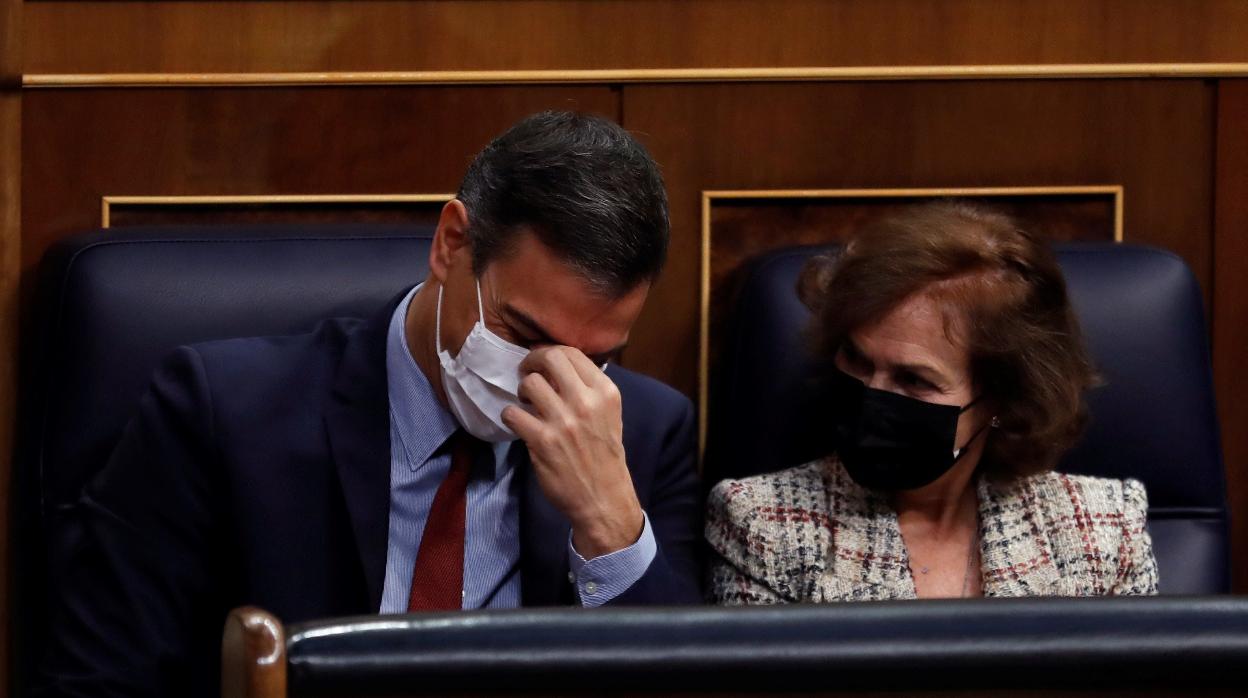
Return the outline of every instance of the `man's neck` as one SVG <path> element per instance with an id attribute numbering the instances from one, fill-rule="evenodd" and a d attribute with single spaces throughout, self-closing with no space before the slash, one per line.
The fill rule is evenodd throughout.
<path id="1" fill-rule="evenodd" d="M 404 336 L 408 349 L 416 363 L 427 379 L 436 397 L 445 408 L 448 404 L 435 345 L 436 317 L 439 285 L 436 281 L 428 280 L 420 287 L 413 297 L 404 319 Z"/>

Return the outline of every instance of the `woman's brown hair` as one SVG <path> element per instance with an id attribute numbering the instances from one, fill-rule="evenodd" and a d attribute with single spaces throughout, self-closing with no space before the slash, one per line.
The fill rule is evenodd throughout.
<path id="1" fill-rule="evenodd" d="M 981 472 L 1002 480 L 1050 470 L 1081 433 L 1088 417 L 1083 393 L 1098 380 L 1085 350 L 1060 269 L 1048 245 L 1002 213 L 962 201 L 948 200 L 909 207 L 874 221 L 857 232 L 839 257 L 821 256 L 810 261 L 799 283 L 799 294 L 815 315 L 810 331 L 817 356 L 831 361 L 851 332 L 881 319 L 910 296 L 924 292 L 947 308 L 944 321 L 947 338 L 967 349 L 974 384 L 1000 424 L 990 433 L 981 462 Z"/>

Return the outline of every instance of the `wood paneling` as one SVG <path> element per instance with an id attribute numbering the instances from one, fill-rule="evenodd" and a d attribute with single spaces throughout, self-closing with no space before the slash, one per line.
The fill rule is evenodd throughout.
<path id="1" fill-rule="evenodd" d="M 699 283 L 701 192 L 707 190 L 1016 186 L 1122 184 L 1125 188 L 1125 239 L 1169 248 L 1184 257 L 1206 289 L 1210 288 L 1212 213 L 1213 87 L 1202 81 L 1071 81 L 654 86 L 624 87 L 625 124 L 640 134 L 664 169 L 672 207 L 673 240 L 669 266 L 631 339 L 629 358 L 632 365 L 695 395 Z"/>
<path id="2" fill-rule="evenodd" d="M 51 242 L 68 234 L 99 226 L 102 195 L 249 195 L 282 194 L 437 193 L 455 191 L 471 157 L 494 136 L 525 115 L 546 108 L 571 108 L 613 116 L 618 115 L 618 94 L 606 87 L 342 88 L 266 89 L 53 90 L 28 92 L 24 102 L 23 269 L 30 270 Z"/>
<path id="3" fill-rule="evenodd" d="M 0 698 L 9 695 L 11 671 L 11 646 L 9 632 L 11 626 L 10 581 L 13 568 L 13 557 L 10 542 L 10 483 L 17 414 L 16 400 L 18 371 L 18 299 L 20 268 L 20 212 L 21 94 L 19 90 L 21 69 L 21 19 L 22 3 L 18 0 L 0 0 L 0 561 L 5 573 L 0 575 Z"/>
<path id="4" fill-rule="evenodd" d="M 1248 62 L 1248 4 L 1235 0 L 993 0 L 789 0 L 781 4 L 766 0 L 653 2 L 649 0 L 572 1 L 442 1 L 396 2 L 368 0 L 240 2 L 220 0 L 191 2 L 28 2 L 26 73 L 312 71 L 625 68 L 1161 62 Z"/>
<path id="5" fill-rule="evenodd" d="M 196 198 L 180 201 L 175 199 L 106 201 L 104 227 L 144 225 L 231 224 L 236 225 L 369 223 L 436 225 L 443 205 L 454 194 L 434 200 L 409 201 L 370 201 L 365 197 L 333 197 L 332 201 L 319 197 L 304 198 L 279 197 L 263 200 L 241 200 L 237 197 L 211 203 L 203 202 Z"/>
<path id="6" fill-rule="evenodd" d="M 1248 591 L 1248 400 L 1248 374 L 1243 361 L 1248 352 L 1248 80 L 1223 81 L 1219 86 L 1218 112 L 1214 250 L 1213 352 L 1215 382 L 1219 391 L 1219 406 L 1233 517 L 1234 570 L 1237 590 Z"/>
<path id="7" fill-rule="evenodd" d="M 747 260 L 764 252 L 784 247 L 846 241 L 861 224 L 898 208 L 951 194 L 884 194 L 877 196 L 816 197 L 796 195 L 774 198 L 753 198 L 743 194 L 712 197 L 709 242 L 711 288 L 716 289 Z M 1029 194 L 1020 193 L 1006 196 L 975 195 L 975 190 L 963 190 L 959 195 L 1010 214 L 1026 228 L 1039 231 L 1049 239 L 1062 241 L 1077 240 L 1113 241 L 1115 237 L 1116 193 L 1063 194 L 1056 190 L 1038 189 Z"/>

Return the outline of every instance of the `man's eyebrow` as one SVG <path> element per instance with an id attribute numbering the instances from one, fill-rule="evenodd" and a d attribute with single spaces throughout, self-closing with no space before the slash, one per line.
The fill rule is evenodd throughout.
<path id="1" fill-rule="evenodd" d="M 526 314 L 510 305 L 505 303 L 502 310 L 511 322 L 523 326 L 522 329 L 533 335 L 533 341 L 540 343 L 566 346 L 566 343 L 562 342 L 555 338 L 535 320 Z M 596 361 L 605 361 L 618 354 L 627 346 L 627 341 L 610 350 L 590 357 Z"/>
<path id="2" fill-rule="evenodd" d="M 521 325 L 529 334 L 534 335 L 534 341 L 553 344 L 562 344 L 547 331 L 535 320 L 526 314 L 513 307 L 509 304 L 505 304 L 503 308 L 504 312 L 512 322 Z"/>

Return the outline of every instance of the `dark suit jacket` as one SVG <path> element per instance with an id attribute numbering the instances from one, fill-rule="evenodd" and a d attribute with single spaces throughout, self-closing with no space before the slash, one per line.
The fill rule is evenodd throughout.
<path id="1" fill-rule="evenodd" d="M 229 609 L 246 603 L 261 606 L 288 623 L 331 616 L 376 613 L 380 603 L 387 553 L 390 457 L 385 337 L 397 299 L 373 320 L 328 320 L 306 335 L 221 341 L 177 349 L 159 370 L 107 466 L 84 491 L 53 547 L 54 608 L 47 671 L 53 695 L 218 695 L 222 622 Z M 696 479 L 693 410 L 687 398 L 653 380 L 613 366 L 607 373 L 622 391 L 625 447 L 637 494 L 650 519 L 660 549 L 646 574 L 614 604 L 698 603 L 700 504 Z M 566 551 L 569 522 L 548 503 L 521 466 L 521 586 L 525 606 L 572 603 Z"/>

